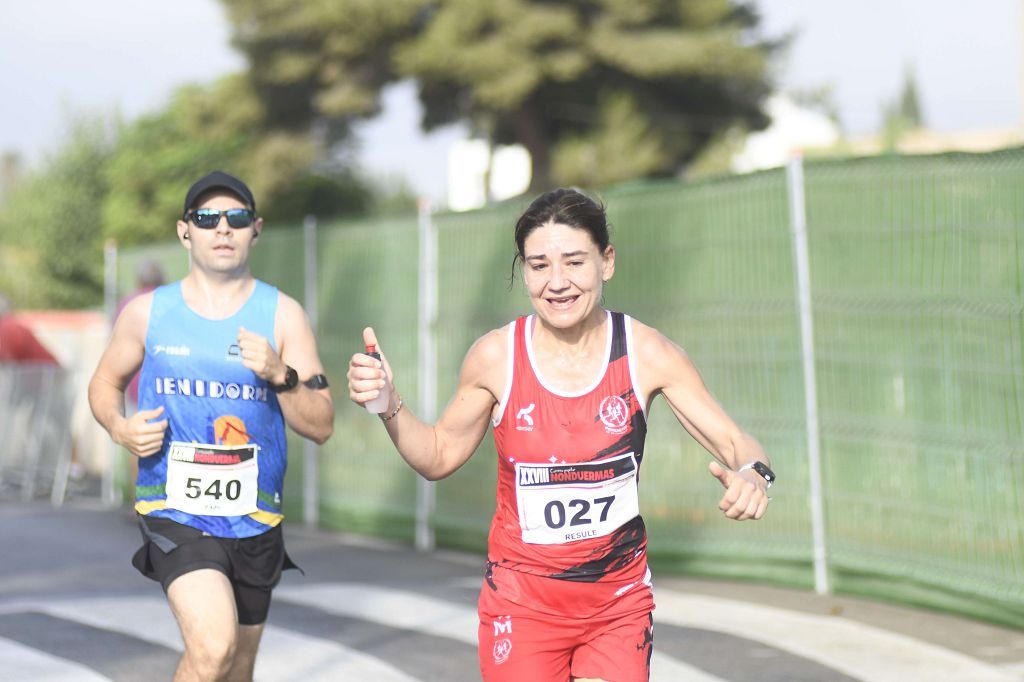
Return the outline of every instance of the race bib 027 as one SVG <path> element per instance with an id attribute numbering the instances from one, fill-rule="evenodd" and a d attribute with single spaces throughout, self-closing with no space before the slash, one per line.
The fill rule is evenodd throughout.
<path id="1" fill-rule="evenodd" d="M 558 544 L 607 535 L 638 515 L 639 509 L 636 480 L 637 464 L 633 452 L 596 462 L 566 464 L 520 463 L 515 464 L 517 502 L 523 541 L 532 544 Z"/>
<path id="2" fill-rule="evenodd" d="M 176 442 L 171 442 L 168 454 L 166 491 L 168 507 L 196 515 L 235 516 L 254 513 L 257 509 L 258 482 L 258 446 L 253 444 L 229 446 Z"/>

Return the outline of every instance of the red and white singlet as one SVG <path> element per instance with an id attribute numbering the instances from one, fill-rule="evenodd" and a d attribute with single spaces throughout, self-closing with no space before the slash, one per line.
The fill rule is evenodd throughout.
<path id="1" fill-rule="evenodd" d="M 647 573 L 646 530 L 638 506 L 638 478 L 646 434 L 645 404 L 637 386 L 630 317 L 609 311 L 605 369 L 590 387 L 569 395 L 547 386 L 534 367 L 531 339 L 535 316 L 522 317 L 509 324 L 509 380 L 493 426 L 498 459 L 497 504 L 489 535 L 488 558 L 493 565 L 525 573 L 579 582 L 643 581 Z"/>

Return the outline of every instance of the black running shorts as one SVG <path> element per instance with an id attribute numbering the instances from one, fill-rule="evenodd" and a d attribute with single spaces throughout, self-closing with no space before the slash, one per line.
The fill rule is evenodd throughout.
<path id="1" fill-rule="evenodd" d="M 150 579 L 160 582 L 165 592 L 176 578 L 193 571 L 206 568 L 217 570 L 228 578 L 233 588 L 238 614 L 238 622 L 243 625 L 257 625 L 265 622 L 269 611 L 272 589 L 279 581 L 283 569 L 298 568 L 290 559 L 285 551 L 281 528 L 277 526 L 258 536 L 239 539 L 210 536 L 195 528 L 162 518 L 149 516 L 139 516 L 144 545 L 134 555 L 132 563 L 139 572 Z"/>

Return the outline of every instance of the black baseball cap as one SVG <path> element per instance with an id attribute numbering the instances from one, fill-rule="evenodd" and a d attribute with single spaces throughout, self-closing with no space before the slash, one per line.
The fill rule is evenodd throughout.
<path id="1" fill-rule="evenodd" d="M 213 171 L 198 180 L 191 186 L 186 195 L 183 213 L 187 214 L 202 195 L 212 190 L 225 190 L 235 195 L 246 204 L 255 212 L 256 208 L 256 203 L 252 193 L 248 186 L 241 179 L 222 171 Z"/>

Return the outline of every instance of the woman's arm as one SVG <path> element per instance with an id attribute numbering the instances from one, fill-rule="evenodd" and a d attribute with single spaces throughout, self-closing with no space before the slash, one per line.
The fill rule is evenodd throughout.
<path id="1" fill-rule="evenodd" d="M 726 491 L 718 506 L 730 518 L 740 520 L 761 518 L 767 506 L 767 481 L 752 469 L 741 470 L 746 465 L 758 461 L 770 466 L 770 461 L 758 441 L 739 427 L 711 395 L 696 368 L 682 349 L 653 328 L 633 321 L 634 337 L 638 354 L 639 383 L 644 394 L 652 397 L 660 393 L 687 432 L 717 459 L 709 465 L 709 470 L 722 484 Z"/>
<path id="2" fill-rule="evenodd" d="M 391 370 L 371 327 L 364 331 L 364 343 L 376 345 L 383 359 L 379 362 L 360 352 L 352 356 L 348 373 L 350 398 L 360 406 L 376 397 L 384 385 L 391 384 L 391 401 L 381 417 L 393 414 L 384 424 L 399 453 L 414 470 L 429 480 L 437 480 L 448 476 L 464 464 L 476 450 L 485 435 L 490 417 L 506 380 L 507 329 L 495 330 L 478 339 L 468 352 L 464 361 L 455 393 L 436 424 L 428 424 L 419 419 L 405 402 L 399 407 L 400 396 L 394 388 Z"/>

